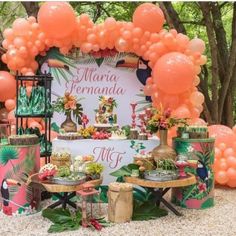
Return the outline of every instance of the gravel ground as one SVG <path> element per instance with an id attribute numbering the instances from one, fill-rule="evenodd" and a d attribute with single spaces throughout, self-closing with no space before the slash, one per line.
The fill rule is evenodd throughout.
<path id="1" fill-rule="evenodd" d="M 215 190 L 215 207 L 205 210 L 193 210 L 177 208 L 185 215 L 182 217 L 178 217 L 170 212 L 168 216 L 156 219 L 156 220 L 133 222 L 115 225 L 104 229 L 100 232 L 82 228 L 76 231 L 65 232 L 58 234 L 48 234 L 46 230 L 50 227 L 51 222 L 41 216 L 41 213 L 37 213 L 29 216 L 17 216 L 11 217 L 5 216 L 1 211 L 0 216 L 0 236 L 22 236 L 20 235 L 29 236 L 43 236 L 47 235 L 72 236 L 76 235 L 93 236 L 97 235 L 108 236 L 134 236 L 138 235 L 151 236 L 197 236 L 201 235 L 202 236 L 236 236 L 236 190 L 219 188 Z"/>

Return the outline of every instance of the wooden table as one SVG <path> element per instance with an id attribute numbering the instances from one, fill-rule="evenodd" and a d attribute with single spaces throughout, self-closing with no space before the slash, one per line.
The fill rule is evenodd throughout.
<path id="1" fill-rule="evenodd" d="M 83 184 L 75 185 L 66 185 L 56 184 L 51 182 L 47 180 L 43 181 L 38 178 L 38 174 L 33 174 L 35 175 L 30 176 L 26 184 L 32 187 L 37 189 L 40 188 L 41 190 L 46 191 L 51 193 L 55 196 L 59 198 L 59 199 L 60 200 L 47 207 L 52 209 L 56 207 L 61 205 L 65 209 L 67 204 L 75 208 L 76 208 L 76 204 L 70 200 L 75 196 L 76 196 L 76 191 L 80 190 L 83 188 Z M 103 179 L 102 178 L 100 179 L 93 180 L 85 182 L 88 183 L 95 185 L 93 186 L 97 186 L 102 183 Z"/>
<path id="2" fill-rule="evenodd" d="M 196 179 L 194 175 L 189 175 L 186 177 L 177 179 L 177 180 L 168 181 L 162 182 L 146 180 L 147 179 L 142 179 L 134 177 L 125 177 L 125 182 L 137 185 L 148 188 L 154 195 L 155 197 L 154 199 L 157 206 L 159 206 L 161 202 L 170 210 L 178 216 L 182 216 L 182 214 L 177 210 L 173 207 L 173 205 L 166 201 L 163 197 L 171 188 L 182 187 L 184 187 L 192 185 L 196 183 Z"/>

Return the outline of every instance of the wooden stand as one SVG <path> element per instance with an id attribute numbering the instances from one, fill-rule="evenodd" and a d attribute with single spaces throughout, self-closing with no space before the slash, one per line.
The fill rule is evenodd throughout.
<path id="1" fill-rule="evenodd" d="M 133 198 L 132 185 L 125 183 L 119 183 L 115 182 L 117 183 L 112 183 L 109 185 L 108 198 L 108 220 L 115 223 L 121 223 L 128 222 L 131 220 L 133 211 Z"/>

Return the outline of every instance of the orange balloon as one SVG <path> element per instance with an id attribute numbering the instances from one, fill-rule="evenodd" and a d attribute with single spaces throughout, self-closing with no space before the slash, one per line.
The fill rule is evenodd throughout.
<path id="1" fill-rule="evenodd" d="M 178 118 L 190 118 L 191 116 L 191 114 L 187 106 L 185 105 L 181 105 L 181 106 L 177 108 L 177 109 L 173 111 L 172 116 Z"/>
<path id="2" fill-rule="evenodd" d="M 218 171 L 215 175 L 215 179 L 218 183 L 223 185 L 227 183 L 229 179 L 229 178 L 226 171 L 220 170 L 222 171 Z"/>
<path id="3" fill-rule="evenodd" d="M 230 188 L 235 188 L 236 186 L 236 181 L 235 179 L 231 180 L 230 178 L 227 182 L 227 186 L 232 187 Z"/>
<path id="4" fill-rule="evenodd" d="M 151 3 L 144 3 L 137 7 L 133 15 L 133 22 L 135 26 L 135 27 L 139 27 L 145 31 L 153 32 L 158 32 L 161 30 L 164 23 L 165 22 L 164 15 L 162 11 L 158 6 Z"/>
<path id="5" fill-rule="evenodd" d="M 228 156 L 226 159 L 227 164 L 228 166 L 236 169 L 236 157 L 234 156 Z"/>
<path id="6" fill-rule="evenodd" d="M 194 125 L 198 125 L 203 126 L 207 125 L 206 121 L 202 120 L 204 119 L 198 118 L 194 118 L 196 119 L 191 119 L 189 122 L 190 126 L 191 124 Z"/>
<path id="7" fill-rule="evenodd" d="M 76 26 L 76 17 L 73 9 L 69 3 L 65 2 L 46 2 L 44 3 L 43 3 L 39 10 L 38 15 L 38 19 L 39 25 L 43 32 L 47 34 L 50 38 L 57 39 L 59 39 L 64 38 L 72 34 L 72 33 Z"/>
<path id="8" fill-rule="evenodd" d="M 217 146 L 221 143 L 225 143 L 228 147 L 231 147 L 236 138 L 234 133 L 231 128 L 228 127 L 223 125 L 212 125 L 208 127 L 209 132 L 209 136 L 215 138 L 216 140 L 215 142 Z"/>
<path id="9" fill-rule="evenodd" d="M 219 158 L 218 159 L 222 156 L 222 153 L 220 149 L 216 147 L 215 148 L 215 158 Z"/>
<path id="10" fill-rule="evenodd" d="M 5 71 L 0 71 L 0 101 L 3 102 L 7 100 L 8 99 L 14 98 L 16 94 L 16 83 L 15 79 L 9 72 Z"/>
<path id="11" fill-rule="evenodd" d="M 190 99 L 191 103 L 195 106 L 200 105 L 204 103 L 204 95 L 200 92 L 196 91 L 192 93 L 191 92 Z"/>
<path id="12" fill-rule="evenodd" d="M 14 99 L 9 99 L 5 101 L 5 106 L 8 111 L 9 111 L 13 110 L 16 106 L 16 103 Z"/>
<path id="13" fill-rule="evenodd" d="M 227 170 L 227 174 L 229 178 L 229 180 L 234 180 L 236 183 L 236 169 L 231 167 Z"/>
<path id="14" fill-rule="evenodd" d="M 33 121 L 29 123 L 29 127 L 36 128 L 36 127 L 40 130 L 42 130 L 42 126 L 37 122 L 35 121 Z"/>
<path id="15" fill-rule="evenodd" d="M 234 148 L 228 148 L 226 149 L 225 149 L 223 154 L 226 159 L 228 156 L 234 156 L 235 154 L 234 150 L 232 149 Z"/>
<path id="16" fill-rule="evenodd" d="M 203 40 L 197 38 L 193 38 L 195 39 L 192 39 L 189 43 L 187 48 L 191 51 L 194 52 L 198 52 L 202 54 L 205 50 L 205 44 Z"/>
<path id="17" fill-rule="evenodd" d="M 215 179 L 218 183 L 223 185 L 227 183 L 229 179 L 228 175 L 227 175 L 226 171 L 220 170 L 222 171 L 218 171 L 215 175 Z"/>
<path id="18" fill-rule="evenodd" d="M 220 143 L 218 146 L 221 151 L 224 151 L 226 148 L 226 144 L 224 143 Z"/>
<path id="19" fill-rule="evenodd" d="M 191 88 L 195 77 L 194 67 L 192 61 L 185 55 L 181 53 L 176 52 L 172 52 L 164 55 L 157 61 L 153 69 L 153 76 L 154 80 L 160 89 L 165 92 L 169 94 L 177 94 L 182 93 L 186 91 Z"/>
<path id="20" fill-rule="evenodd" d="M 29 23 L 26 19 L 22 18 L 20 18 L 16 19 L 13 23 L 13 26 L 12 27 L 15 34 L 21 36 L 27 35 L 30 28 L 30 24 Z"/>
<path id="21" fill-rule="evenodd" d="M 221 171 L 222 170 L 226 171 L 228 168 L 227 161 L 226 163 L 225 159 L 220 159 L 219 162 L 218 167 Z"/>

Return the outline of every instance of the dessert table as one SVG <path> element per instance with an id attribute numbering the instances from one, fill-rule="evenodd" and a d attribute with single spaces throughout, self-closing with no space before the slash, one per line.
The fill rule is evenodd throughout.
<path id="1" fill-rule="evenodd" d="M 88 139 L 68 140 L 62 140 L 56 139 L 52 141 L 52 147 L 54 151 L 60 150 L 64 148 L 68 150 L 69 149 L 73 157 L 80 155 L 90 155 L 88 154 L 94 155 L 95 161 L 100 163 L 104 165 L 103 179 L 104 179 L 103 183 L 107 185 L 108 184 L 115 181 L 117 179 L 109 174 L 125 165 L 132 163 L 134 155 L 141 151 L 149 152 L 160 143 L 158 139 L 140 140 L 111 140 L 107 139 L 101 140 Z"/>
<path id="2" fill-rule="evenodd" d="M 51 193 L 59 199 L 59 200 L 52 204 L 53 205 L 48 206 L 48 208 L 54 208 L 61 205 L 65 209 L 67 204 L 75 208 L 77 208 L 75 203 L 71 201 L 71 197 L 72 199 L 76 195 L 76 191 L 78 191 L 82 189 L 84 182 L 80 184 L 74 185 L 68 185 L 58 184 L 48 181 L 50 180 L 45 180 L 43 181 L 38 178 L 38 174 L 33 174 L 35 175 L 30 176 L 27 182 L 27 185 L 32 187 L 35 190 L 40 189 L 44 191 L 47 191 Z M 92 181 L 88 181 L 85 183 L 89 183 L 95 186 L 97 186 L 101 184 L 103 180 L 101 177 L 100 179 L 90 180 Z"/>
<path id="3" fill-rule="evenodd" d="M 170 210 L 175 214 L 178 216 L 182 216 L 183 215 L 166 200 L 165 201 L 164 196 L 171 188 L 184 187 L 192 185 L 196 183 L 196 179 L 194 175 L 189 174 L 187 177 L 183 177 L 175 180 L 161 182 L 157 181 L 152 181 L 144 179 L 133 177 L 125 177 L 125 182 L 137 185 L 143 187 L 145 187 L 151 190 L 155 197 L 155 201 L 157 206 L 159 206 L 161 202 Z"/>

